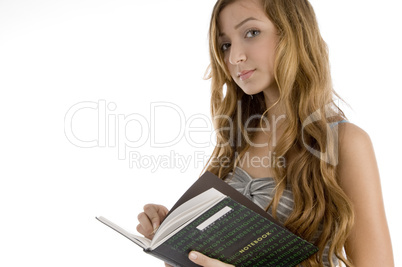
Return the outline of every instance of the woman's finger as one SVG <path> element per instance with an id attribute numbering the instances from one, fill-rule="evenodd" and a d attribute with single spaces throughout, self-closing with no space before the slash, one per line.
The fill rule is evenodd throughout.
<path id="1" fill-rule="evenodd" d="M 139 214 L 137 218 L 138 218 L 139 224 L 137 227 L 137 231 L 142 234 L 146 237 L 149 238 L 152 234 L 154 230 L 153 229 L 152 223 L 149 218 L 145 213 L 146 212 L 143 212 Z"/>
<path id="2" fill-rule="evenodd" d="M 227 264 L 215 259 L 210 258 L 198 252 L 193 251 L 189 253 L 189 259 L 195 263 L 204 267 L 233 267 L 233 265 Z"/>
<path id="3" fill-rule="evenodd" d="M 146 214 L 150 221 L 153 229 L 153 233 L 158 228 L 161 222 L 165 217 L 168 212 L 167 208 L 161 205 L 152 204 L 148 204 L 144 206 L 144 213 Z"/>

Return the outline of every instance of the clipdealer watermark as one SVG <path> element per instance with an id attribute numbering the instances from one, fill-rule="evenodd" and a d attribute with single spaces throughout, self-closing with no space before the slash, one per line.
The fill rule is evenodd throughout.
<path id="1" fill-rule="evenodd" d="M 175 168 L 180 170 L 180 172 L 184 173 L 190 168 L 194 167 L 195 168 L 203 167 L 208 160 L 209 156 L 205 152 L 201 151 L 196 151 L 192 154 L 184 155 L 177 153 L 171 149 L 169 154 L 161 155 L 144 155 L 137 151 L 129 151 L 129 167 L 139 169 L 144 168 L 149 169 L 152 173 L 156 172 L 159 168 L 164 169 L 171 169 Z"/>
<path id="2" fill-rule="evenodd" d="M 194 148 L 208 148 L 215 145 L 215 137 L 212 123 L 208 116 L 204 114 L 194 114 L 190 116 L 186 116 L 185 112 L 176 104 L 168 102 L 150 102 L 149 115 L 148 119 L 144 114 L 139 113 L 123 114 L 118 114 L 116 103 L 103 100 L 98 100 L 97 102 L 87 101 L 79 102 L 73 105 L 67 110 L 64 120 L 64 130 L 67 140 L 72 144 L 81 148 L 107 147 L 116 149 L 118 160 L 128 160 L 130 168 L 149 168 L 153 172 L 160 168 L 178 168 L 183 172 L 192 166 L 196 168 L 207 163 L 209 157 L 204 151 L 196 151 L 191 155 L 182 155 L 174 151 L 174 146 L 178 144 L 184 140 Z M 158 140 L 157 135 L 161 136 L 165 133 L 157 130 L 157 119 L 167 112 L 170 112 L 175 117 L 170 120 L 175 120 L 180 125 L 175 130 L 173 136 L 168 140 Z M 91 114 L 91 120 L 95 120 L 96 132 L 91 138 L 85 137 L 73 125 L 82 118 L 88 118 L 87 114 Z M 139 151 L 144 147 L 155 148 L 171 148 L 169 154 L 163 155 L 144 154 Z M 202 136 L 194 137 L 194 134 L 202 134 Z"/>
<path id="3" fill-rule="evenodd" d="M 119 160 L 127 160 L 130 168 L 146 168 L 154 172 L 161 168 L 177 168 L 183 173 L 191 167 L 198 168 L 205 165 L 208 161 L 210 156 L 203 151 L 195 151 L 191 154 L 182 155 L 174 151 L 174 146 L 184 140 L 194 148 L 204 149 L 214 147 L 216 143 L 216 131 L 233 131 L 234 124 L 228 116 L 217 116 L 213 119 L 227 119 L 230 126 L 223 129 L 214 129 L 212 120 L 206 114 L 194 114 L 188 117 L 184 111 L 176 104 L 168 102 L 150 102 L 149 118 L 140 113 L 118 114 L 116 103 L 100 99 L 96 102 L 90 101 L 84 101 L 74 104 L 67 110 L 64 120 L 64 130 L 67 140 L 72 144 L 81 148 L 107 147 L 117 149 L 117 156 Z M 156 120 L 168 112 L 173 112 L 175 121 L 179 122 L 179 127 L 175 127 L 176 135 L 169 140 L 161 141 L 157 139 L 157 130 Z M 278 166 L 285 167 L 286 163 L 285 158 L 270 153 L 263 157 L 248 157 L 247 152 L 242 160 L 243 164 L 249 164 L 253 167 L 261 166 L 266 167 Z M 92 124 L 96 124 L 96 133 L 90 138 L 81 136 L 74 126 L 75 122 L 85 117 L 89 112 L 91 116 Z M 329 156 L 328 151 L 324 152 L 318 151 L 304 143 L 308 151 L 334 165 L 338 164 L 337 157 Z M 284 119 L 284 115 L 272 119 L 272 125 L 266 120 L 267 127 L 263 130 L 271 131 L 273 145 L 276 145 L 276 125 L 279 121 Z M 157 148 L 170 148 L 169 153 L 163 155 L 145 154 L 140 152 L 142 147 Z M 328 116 L 316 110 L 308 119 L 303 122 L 303 128 L 317 120 L 322 115 Z M 245 128 L 250 131 L 261 131 L 261 128 L 250 128 L 249 125 L 252 120 L 259 120 L 260 116 L 252 116 L 245 123 Z M 210 164 L 227 164 L 231 161 L 223 157 L 217 162 L 210 162 Z M 255 144 L 247 140 L 251 146 L 263 146 L 267 144 Z M 230 136 L 230 142 L 234 142 L 235 136 Z M 198 134 L 198 138 L 193 138 L 194 134 Z M 238 103 L 238 108 L 241 108 L 241 103 Z M 138 138 L 133 140 L 133 135 Z M 164 134 L 160 130 L 158 134 Z"/>

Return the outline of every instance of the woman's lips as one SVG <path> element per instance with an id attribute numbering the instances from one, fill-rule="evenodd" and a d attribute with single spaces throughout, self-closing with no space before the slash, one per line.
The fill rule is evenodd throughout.
<path id="1" fill-rule="evenodd" d="M 244 71 L 243 71 L 239 73 L 238 72 L 238 77 L 243 81 L 249 79 L 251 77 L 255 70 L 246 70 Z"/>

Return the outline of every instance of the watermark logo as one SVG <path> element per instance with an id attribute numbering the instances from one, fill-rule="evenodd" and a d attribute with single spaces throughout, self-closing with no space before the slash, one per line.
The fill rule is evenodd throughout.
<path id="1" fill-rule="evenodd" d="M 184 172 L 191 167 L 198 168 L 206 164 L 210 156 L 203 151 L 197 151 L 183 155 L 174 152 L 174 147 L 181 142 L 185 142 L 193 148 L 202 149 L 212 148 L 216 146 L 216 132 L 226 132 L 230 135 L 228 143 L 219 145 L 223 146 L 236 144 L 240 146 L 241 135 L 237 130 L 238 136 L 233 135 L 236 126 L 231 117 L 224 115 L 218 115 L 213 118 L 204 114 L 195 114 L 188 116 L 178 105 L 168 102 L 150 102 L 148 116 L 139 113 L 123 114 L 118 113 L 116 103 L 100 100 L 96 102 L 88 101 L 79 102 L 73 105 L 67 110 L 64 120 L 64 130 L 67 140 L 72 144 L 81 148 L 107 147 L 117 149 L 118 160 L 128 160 L 130 168 L 146 168 L 154 172 L 159 168 L 177 168 Z M 313 112 L 302 124 L 302 136 L 304 145 L 309 152 L 330 164 L 334 165 L 338 164 L 337 145 L 337 125 L 327 125 L 327 146 L 331 143 L 336 151 L 328 149 L 321 151 L 316 150 L 309 143 L 304 141 L 304 129 L 310 124 L 319 120 L 321 115 L 330 116 L 334 113 L 329 111 L 322 115 L 320 111 Z M 269 121 L 266 117 L 262 117 L 265 128 L 251 128 L 252 120 L 261 120 L 261 115 L 253 115 L 244 122 L 244 128 L 249 132 L 265 131 L 270 133 L 270 144 L 276 147 L 278 126 L 281 121 L 285 119 L 285 115 L 273 117 Z M 270 153 L 263 157 L 249 156 L 247 152 L 243 155 L 242 164 L 251 167 L 286 167 L 286 158 Z M 91 120 L 95 120 L 96 130 L 92 132 L 91 137 L 83 136 L 74 128 L 75 122 L 85 118 L 88 113 L 92 115 Z M 170 149 L 169 153 L 164 155 L 149 155 L 139 152 L 142 147 Z M 158 128 L 157 121 L 164 122 L 165 127 L 175 128 L 170 131 L 175 133 L 167 138 L 163 127 Z M 264 147 L 269 143 L 254 143 L 246 137 L 246 142 L 252 147 Z M 213 124 L 215 120 L 224 121 L 226 126 L 219 129 L 214 129 Z M 210 162 L 210 164 L 229 164 L 231 159 L 221 159 L 217 162 Z M 237 104 L 240 111 L 242 109 L 240 100 Z M 171 120 L 175 122 L 174 127 L 170 126 Z M 168 112 L 169 118 L 165 119 Z"/>
<path id="2" fill-rule="evenodd" d="M 108 103 L 104 99 L 97 102 L 92 102 L 86 101 L 77 103 L 70 107 L 65 116 L 64 123 L 64 127 L 65 135 L 69 142 L 78 147 L 84 148 L 103 147 L 113 148 L 117 147 L 119 160 L 126 160 L 129 148 L 133 149 L 148 145 L 153 148 L 163 148 L 172 147 L 184 139 L 193 147 L 200 148 L 209 147 L 214 140 L 212 123 L 205 114 L 195 114 L 187 118 L 183 110 L 175 104 L 167 102 L 155 102 L 150 104 L 149 119 L 140 113 L 122 114 L 115 112 L 117 108 L 116 104 L 112 102 Z M 73 126 L 75 119 L 86 112 L 93 112 L 95 111 L 97 115 L 97 135 L 91 139 L 85 140 L 76 133 Z M 170 139 L 161 141 L 157 139 L 156 122 L 157 117 L 167 111 L 173 112 L 175 116 L 172 120 L 179 120 L 179 127 L 176 127 L 177 131 L 176 135 Z M 201 141 L 192 137 L 192 133 L 210 133 Z M 129 128 L 134 129 L 135 134 L 130 135 Z M 201 120 L 205 126 L 197 126 Z M 159 135 L 164 134 L 159 131 Z M 136 139 L 131 137 L 135 135 Z"/>
<path id="3" fill-rule="evenodd" d="M 338 127 L 339 121 L 334 122 L 326 124 L 326 135 L 325 146 L 320 151 L 312 147 L 310 143 L 305 142 L 305 128 L 309 125 L 319 120 L 324 116 L 328 119 L 334 116 L 335 114 L 331 104 L 327 104 L 323 110 L 317 110 L 307 117 L 307 119 L 303 121 L 302 128 L 302 140 L 304 145 L 308 151 L 318 158 L 333 166 L 337 166 L 339 162 L 338 145 L 339 138 L 338 133 Z"/>
<path id="4" fill-rule="evenodd" d="M 196 151 L 192 154 L 183 155 L 170 150 L 169 154 L 161 155 L 155 155 L 143 154 L 137 151 L 129 151 L 129 155 L 128 160 L 130 168 L 140 169 L 144 168 L 149 169 L 152 173 L 157 171 L 159 169 L 171 169 L 175 168 L 181 170 L 179 171 L 183 173 L 192 168 L 201 168 L 205 165 L 208 160 L 209 156 L 205 152 L 201 151 Z"/>

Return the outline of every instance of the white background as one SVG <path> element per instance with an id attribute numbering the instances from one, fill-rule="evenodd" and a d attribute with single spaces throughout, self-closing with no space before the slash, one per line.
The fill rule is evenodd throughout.
<path id="1" fill-rule="evenodd" d="M 135 232 L 136 217 L 146 202 L 162 203 L 169 207 L 199 175 L 205 162 L 194 162 L 199 155 L 208 156 L 212 151 L 212 143 L 197 148 L 191 141 L 208 142 L 211 135 L 211 121 L 191 120 L 191 115 L 209 117 L 210 82 L 202 79 L 208 63 L 207 42 L 207 30 L 214 1 L 155 0 L 151 1 L 97 0 L 23 1 L 0 0 L 0 201 L 1 205 L 0 236 L 0 266 L 145 266 L 162 266 L 160 262 L 147 255 L 132 243 L 95 220 L 95 216 L 102 215 Z M 334 87 L 352 108 L 344 107 L 350 121 L 358 125 L 369 133 L 373 141 L 380 169 L 385 203 L 397 266 L 402 265 L 402 259 L 398 251 L 402 251 L 400 206 L 401 174 L 400 167 L 401 155 L 401 87 L 400 79 L 402 59 L 400 29 L 402 22 L 398 0 L 373 1 L 313 1 L 312 3 L 316 11 L 323 37 L 329 44 Z M 166 158 L 173 152 L 176 158 L 186 157 L 193 161 L 187 169 L 181 169 L 176 161 L 155 169 L 144 167 L 148 159 Z M 144 141 L 138 148 L 127 148 L 126 153 L 140 153 L 143 167 L 130 166 L 129 159 L 118 158 L 124 147 L 118 148 L 116 144 L 124 144 L 127 137 L 135 144 Z M 106 103 L 109 107 L 98 131 L 98 113 L 101 109 L 80 109 L 71 120 L 67 112 L 79 104 L 88 106 Z M 69 129 L 80 139 L 87 142 L 98 139 L 98 147 L 81 148 L 65 136 L 65 117 Z M 179 107 L 175 109 L 160 106 L 151 122 L 151 103 L 166 102 Z M 192 126 L 204 127 L 205 132 L 183 135 L 178 129 Z M 163 149 L 151 146 L 151 139 L 159 143 L 174 140 L 178 135 L 178 142 Z M 127 120 L 141 116 L 151 124 L 146 124 Z M 121 128 L 115 127 L 113 121 L 119 118 Z M 184 114 L 180 121 L 178 109 Z"/>

